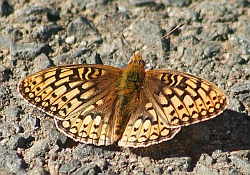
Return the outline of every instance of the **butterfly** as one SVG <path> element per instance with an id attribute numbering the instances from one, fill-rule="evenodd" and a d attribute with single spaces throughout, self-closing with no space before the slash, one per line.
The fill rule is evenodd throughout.
<path id="1" fill-rule="evenodd" d="M 227 106 L 227 99 L 225 94 L 213 84 L 201 78 L 186 73 L 169 70 L 153 70 L 145 71 L 142 56 L 139 52 L 131 60 L 126 68 L 122 69 L 106 65 L 87 65 L 89 64 L 59 66 L 46 69 L 29 76 L 22 81 L 19 86 L 19 92 L 27 101 L 53 117 L 57 128 L 67 136 L 77 141 L 89 144 L 100 145 L 109 145 L 117 143 L 123 147 L 144 147 L 171 139 L 180 131 L 181 127 L 207 120 L 215 117 L 224 111 Z"/>
<path id="2" fill-rule="evenodd" d="M 99 146 L 117 144 L 122 147 L 145 147 L 172 139 L 181 129 L 181 127 L 197 123 L 214 118 L 220 114 L 226 109 L 228 102 L 226 95 L 220 89 L 210 82 L 199 77 L 187 73 L 170 70 L 145 70 L 141 52 L 138 52 L 130 61 L 127 67 L 122 69 L 106 65 L 91 64 L 73 65 L 66 65 L 49 68 L 30 75 L 20 82 L 19 87 L 20 94 L 30 103 L 54 118 L 55 124 L 59 131 L 76 141 L 88 144 L 93 144 Z"/>

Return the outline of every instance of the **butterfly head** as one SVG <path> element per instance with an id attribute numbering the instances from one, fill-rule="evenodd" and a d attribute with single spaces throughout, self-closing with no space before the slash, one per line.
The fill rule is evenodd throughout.
<path id="1" fill-rule="evenodd" d="M 145 64 L 144 60 L 142 58 L 142 54 L 140 53 L 136 53 L 138 54 L 134 54 L 136 55 L 130 60 L 129 65 L 132 66 L 140 67 L 144 68 Z"/>

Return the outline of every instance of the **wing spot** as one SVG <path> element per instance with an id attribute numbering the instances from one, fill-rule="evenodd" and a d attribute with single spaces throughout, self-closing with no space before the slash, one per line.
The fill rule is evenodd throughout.
<path id="1" fill-rule="evenodd" d="M 220 109 L 221 108 L 221 104 L 219 103 L 218 102 L 215 106 L 216 109 Z"/>
<path id="2" fill-rule="evenodd" d="M 37 103 L 41 102 L 41 98 L 39 97 L 35 97 L 35 102 Z"/>
<path id="3" fill-rule="evenodd" d="M 57 96 L 54 91 L 52 94 L 53 99 L 54 98 L 58 97 Z"/>
<path id="4" fill-rule="evenodd" d="M 62 127 L 66 128 L 66 129 L 70 127 L 71 126 L 71 122 L 66 120 L 65 119 L 62 123 Z"/>
<path id="5" fill-rule="evenodd" d="M 168 130 L 165 126 L 161 131 L 160 135 L 161 133 L 161 136 L 165 136 L 164 137 L 168 135 L 169 135 L 170 131 L 169 133 L 169 128 Z"/>
<path id="6" fill-rule="evenodd" d="M 30 87 L 26 87 L 24 90 L 25 94 L 26 93 L 30 92 Z"/>
<path id="7" fill-rule="evenodd" d="M 172 116 L 175 114 L 175 110 L 172 110 L 170 113 L 171 117 Z"/>
<path id="8" fill-rule="evenodd" d="M 180 122 L 179 118 L 175 116 L 176 117 L 173 117 L 171 124 L 178 124 Z"/>
<path id="9" fill-rule="evenodd" d="M 64 108 L 62 109 L 60 109 L 58 113 L 59 115 L 64 116 L 66 115 L 66 109 Z"/>
<path id="10" fill-rule="evenodd" d="M 186 122 L 189 121 L 190 117 L 185 114 L 183 114 L 182 121 Z"/>
<path id="11" fill-rule="evenodd" d="M 67 101 L 67 97 L 65 96 L 64 95 L 61 99 L 63 100 L 61 101 L 65 101 L 63 102 Z"/>
<path id="12" fill-rule="evenodd" d="M 193 108 L 194 107 L 194 103 L 193 102 L 190 106 L 189 104 L 189 108 Z"/>
<path id="13" fill-rule="evenodd" d="M 201 112 L 202 117 L 203 116 L 207 115 L 207 111 L 203 109 Z"/>
<path id="14" fill-rule="evenodd" d="M 70 132 L 74 134 L 76 134 L 78 130 L 76 129 L 78 128 L 72 127 L 74 128 L 70 128 Z"/>
<path id="15" fill-rule="evenodd" d="M 178 110 L 181 110 L 185 107 L 183 105 L 179 105 L 178 108 Z"/>
<path id="16" fill-rule="evenodd" d="M 67 103 L 67 107 L 69 108 L 73 105 L 70 103 L 71 102 Z"/>
<path id="17" fill-rule="evenodd" d="M 32 93 L 30 92 L 28 96 L 30 97 L 28 98 L 34 98 L 35 97 L 34 93 Z"/>
<path id="18" fill-rule="evenodd" d="M 207 111 L 209 111 L 209 113 L 214 113 L 215 109 L 213 108 L 211 108 Z"/>
<path id="19" fill-rule="evenodd" d="M 196 119 L 197 118 L 199 117 L 199 114 L 195 111 L 193 111 L 192 118 Z"/>
<path id="20" fill-rule="evenodd" d="M 211 101 L 207 101 L 206 104 L 209 105 L 211 104 Z"/>

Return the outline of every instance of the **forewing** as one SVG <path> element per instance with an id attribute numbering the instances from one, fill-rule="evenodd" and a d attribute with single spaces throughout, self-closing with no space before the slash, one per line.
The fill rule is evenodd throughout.
<path id="1" fill-rule="evenodd" d="M 116 99 L 117 93 L 116 87 L 117 81 L 122 72 L 121 69 L 103 65 L 70 65 L 66 66 L 62 66 L 50 68 L 36 73 L 29 76 L 22 81 L 19 86 L 19 90 L 21 94 L 27 101 L 50 115 L 54 117 L 55 123 L 58 129 L 66 135 L 77 141 L 85 143 L 89 143 L 97 145 L 108 145 L 113 144 L 113 139 L 111 134 L 113 131 L 114 119 L 112 117 L 114 112 L 113 111 L 112 105 Z"/>
<path id="2" fill-rule="evenodd" d="M 225 94 L 217 87 L 213 84 L 203 79 L 186 73 L 176 71 L 172 71 L 148 71 L 146 75 L 144 88 L 149 99 L 153 104 L 153 108 L 157 111 L 164 121 L 171 128 L 188 125 L 196 123 L 213 118 L 220 114 L 226 109 L 228 101 Z"/>
<path id="3" fill-rule="evenodd" d="M 171 128 L 167 127 L 167 123 L 163 120 L 162 119 L 154 108 L 152 102 L 151 103 L 145 94 L 145 93 L 142 88 L 138 95 L 137 102 L 138 102 L 133 110 L 131 117 L 128 123 L 121 139 L 118 143 L 119 146 L 126 147 L 135 147 L 133 148 L 142 147 L 146 147 L 150 145 L 157 144 L 171 139 L 180 131 L 181 127 Z"/>
<path id="4" fill-rule="evenodd" d="M 113 88 L 114 90 L 115 83 L 119 77 L 121 73 L 121 69 L 109 66 L 101 65 L 67 65 L 65 66 L 60 66 L 46 69 L 31 75 L 24 79 L 19 85 L 19 91 L 24 98 L 30 103 L 42 110 L 48 114 L 55 117 L 60 120 L 73 118 L 83 111 L 93 106 L 98 107 L 98 101 L 108 94 Z"/>

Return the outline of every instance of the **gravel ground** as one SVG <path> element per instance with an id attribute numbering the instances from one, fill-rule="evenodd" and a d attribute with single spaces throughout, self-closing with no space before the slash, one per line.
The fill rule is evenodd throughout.
<path id="1" fill-rule="evenodd" d="M 159 0 L 155 2 L 150 0 L 140 0 L 110 1 L 106 0 L 90 1 L 73 0 L 63 1 L 58 0 L 46 1 L 20 1 L 14 0 L 10 1 L 0 0 L 0 8 L 0 114 L 0 174 L 93 174 L 202 174 L 206 175 L 223 174 L 250 174 L 250 109 L 250 2 L 246 0 L 231 0 L 223 2 L 210 1 L 172 0 Z M 145 148 L 131 149 L 111 146 L 107 147 L 98 147 L 76 143 L 59 132 L 54 125 L 52 118 L 28 104 L 21 98 L 17 91 L 17 83 L 29 74 L 56 65 L 89 63 L 96 64 L 102 63 L 122 68 L 126 66 L 133 53 L 143 48 L 160 37 L 175 26 L 182 23 L 186 24 L 181 30 L 170 37 L 157 43 L 143 54 L 147 69 L 170 69 L 184 71 L 205 78 L 219 86 L 227 94 L 229 101 L 228 109 L 215 119 L 183 128 L 172 140 L 156 145 Z M 109 14 L 113 24 L 104 18 L 104 14 Z M 128 44 L 122 40 L 119 31 L 124 35 Z"/>

